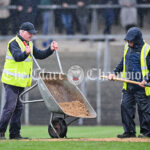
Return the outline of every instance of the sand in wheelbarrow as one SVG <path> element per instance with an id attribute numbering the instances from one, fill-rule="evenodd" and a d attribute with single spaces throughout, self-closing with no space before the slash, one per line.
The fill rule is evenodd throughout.
<path id="1" fill-rule="evenodd" d="M 63 84 L 63 81 L 57 80 L 44 80 L 43 78 L 43 80 L 45 83 L 50 92 L 55 99 L 58 103 L 62 109 L 64 113 L 70 116 L 79 117 L 87 117 L 91 115 L 89 113 L 85 106 L 81 97 L 82 97 L 80 93 L 76 93 L 72 90 Z"/>
<path id="2" fill-rule="evenodd" d="M 88 109 L 86 109 L 84 104 L 77 100 L 75 101 L 69 102 L 65 102 L 59 103 L 59 104 L 65 113 L 71 116 L 76 116 L 80 117 L 89 116 L 89 114 L 87 110 Z"/>

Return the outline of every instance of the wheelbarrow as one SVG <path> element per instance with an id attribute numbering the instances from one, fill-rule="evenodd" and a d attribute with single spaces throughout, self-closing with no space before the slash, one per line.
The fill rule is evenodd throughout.
<path id="1" fill-rule="evenodd" d="M 49 135 L 53 138 L 62 138 L 66 137 L 67 129 L 68 125 L 80 118 L 94 118 L 96 117 L 96 113 L 86 98 L 77 86 L 69 82 L 69 81 L 66 74 L 64 74 L 62 68 L 61 63 L 59 57 L 58 51 L 56 51 L 56 55 L 59 66 L 61 72 L 60 73 L 48 72 L 44 73 L 40 72 L 37 80 L 35 84 L 31 87 L 24 91 L 19 97 L 20 101 L 25 104 L 28 103 L 45 102 L 45 104 L 47 108 L 51 113 L 50 115 L 50 119 L 48 127 L 48 131 Z M 24 101 L 23 99 L 23 95 L 24 95 L 35 87 L 38 86 L 42 99 L 40 100 L 34 100 Z M 41 69 L 38 63 L 32 54 L 31 53 L 32 58 L 39 70 L 41 70 Z M 64 117 L 54 117 L 55 114 L 59 114 L 60 115 Z M 65 120 L 70 117 L 69 123 Z"/>

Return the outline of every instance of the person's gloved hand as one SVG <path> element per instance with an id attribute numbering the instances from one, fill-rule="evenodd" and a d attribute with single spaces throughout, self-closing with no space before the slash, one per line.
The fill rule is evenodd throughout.
<path id="1" fill-rule="evenodd" d="M 26 46 L 25 49 L 27 55 L 29 55 L 31 52 L 31 50 L 29 46 Z"/>
<path id="2" fill-rule="evenodd" d="M 25 41 L 23 42 L 25 46 L 26 55 L 27 54 L 28 56 L 31 52 L 30 45 L 29 47 Z"/>
<path id="3" fill-rule="evenodd" d="M 109 74 L 108 79 L 110 80 L 112 80 L 117 77 L 116 76 L 115 74 Z"/>
<path id="4" fill-rule="evenodd" d="M 58 43 L 55 41 L 51 42 L 51 43 L 50 47 L 51 45 L 51 50 L 57 50 L 58 48 Z"/>
<path id="5" fill-rule="evenodd" d="M 144 80 L 140 82 L 139 85 L 140 86 L 144 88 L 145 88 L 145 84 L 146 84 L 148 83 Z"/>

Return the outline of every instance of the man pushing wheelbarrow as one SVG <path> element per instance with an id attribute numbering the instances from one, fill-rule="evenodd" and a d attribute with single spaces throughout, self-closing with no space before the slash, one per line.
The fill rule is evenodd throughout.
<path id="1" fill-rule="evenodd" d="M 3 109 L 0 121 L 0 139 L 5 139 L 5 134 L 9 122 L 10 120 L 9 137 L 11 139 L 27 139 L 23 137 L 22 137 L 20 133 L 21 127 L 21 116 L 23 108 L 23 104 L 19 101 L 19 96 L 24 90 L 24 88 L 29 87 L 31 86 L 32 78 L 31 78 L 33 66 L 33 60 L 30 54 L 32 53 L 36 59 L 44 59 L 53 54 L 54 51 L 57 50 L 58 46 L 57 42 L 53 41 L 48 48 L 44 51 L 39 49 L 34 46 L 32 41 L 30 40 L 37 31 L 35 29 L 33 24 L 29 22 L 24 22 L 20 27 L 19 33 L 13 38 L 9 41 L 7 50 L 5 63 L 3 71 L 1 80 L 4 85 L 6 96 L 6 102 Z"/>

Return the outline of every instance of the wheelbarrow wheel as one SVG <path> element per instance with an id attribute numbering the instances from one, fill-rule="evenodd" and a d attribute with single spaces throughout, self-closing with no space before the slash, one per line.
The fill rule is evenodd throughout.
<path id="1" fill-rule="evenodd" d="M 54 118 L 52 121 L 52 123 L 60 138 L 62 138 L 66 137 L 67 129 L 67 125 L 64 119 L 62 118 Z M 50 124 L 48 127 L 48 131 L 49 135 L 53 138 L 58 138 L 57 134 L 55 132 L 51 126 Z"/>

